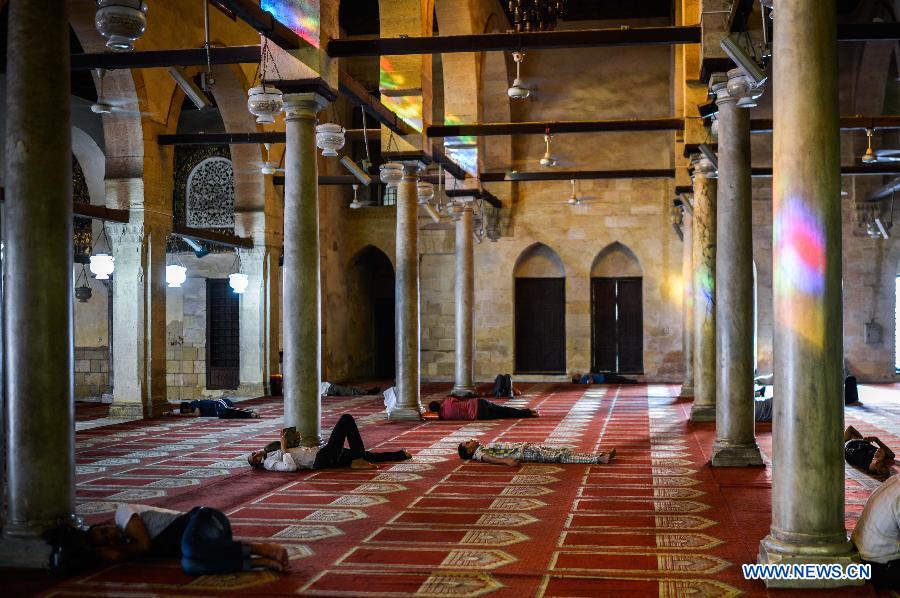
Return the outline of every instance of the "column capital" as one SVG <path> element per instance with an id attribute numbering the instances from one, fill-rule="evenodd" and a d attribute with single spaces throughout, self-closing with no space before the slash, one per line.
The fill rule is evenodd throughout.
<path id="1" fill-rule="evenodd" d="M 694 177 L 699 176 L 709 179 L 717 178 L 718 174 L 716 167 L 708 157 L 701 153 L 696 153 L 690 155 L 690 161 L 693 171 L 691 176 L 693 181 Z"/>
<path id="2" fill-rule="evenodd" d="M 403 165 L 404 178 L 409 177 L 413 177 L 418 178 L 418 174 L 425 170 L 425 164 L 419 160 L 400 160 L 399 163 Z"/>
<path id="3" fill-rule="evenodd" d="M 305 92 L 301 93 L 290 93 L 283 96 L 285 120 L 304 119 L 315 119 L 318 113 L 330 103 L 328 99 L 322 95 L 316 92 Z"/>
<path id="4" fill-rule="evenodd" d="M 736 68 L 728 71 L 725 92 L 728 98 L 727 100 L 717 99 L 717 103 L 725 101 L 736 101 L 739 108 L 752 108 L 758 106 L 758 101 L 765 91 L 765 81 L 758 84 L 753 80 L 740 68 Z"/>
<path id="5" fill-rule="evenodd" d="M 724 103 L 737 101 L 737 97 L 730 95 L 728 87 L 728 75 L 723 72 L 716 72 L 711 75 L 709 82 L 709 87 L 710 95 L 712 95 L 716 104 L 720 106 Z"/>

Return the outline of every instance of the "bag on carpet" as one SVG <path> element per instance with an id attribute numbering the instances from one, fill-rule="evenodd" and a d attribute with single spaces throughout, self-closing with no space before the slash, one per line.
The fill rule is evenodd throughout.
<path id="1" fill-rule="evenodd" d="M 386 412 L 390 413 L 395 407 L 397 403 L 397 399 L 394 387 L 390 387 L 383 393 L 384 399 L 384 403 Z"/>
<path id="2" fill-rule="evenodd" d="M 497 397 L 514 397 L 514 392 L 511 375 L 507 374 L 500 374 L 495 379 L 491 395 Z"/>
<path id="3" fill-rule="evenodd" d="M 859 402 L 858 390 L 857 385 L 857 380 L 855 376 L 847 376 L 844 385 L 844 397 L 845 405 L 850 405 Z"/>

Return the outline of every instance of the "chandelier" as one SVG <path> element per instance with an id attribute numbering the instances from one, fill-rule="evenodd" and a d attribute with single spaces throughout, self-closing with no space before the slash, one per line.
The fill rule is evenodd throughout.
<path id="1" fill-rule="evenodd" d="M 516 32 L 548 31 L 555 29 L 558 19 L 562 17 L 564 13 L 566 0 L 508 0 L 509 12 Z"/>

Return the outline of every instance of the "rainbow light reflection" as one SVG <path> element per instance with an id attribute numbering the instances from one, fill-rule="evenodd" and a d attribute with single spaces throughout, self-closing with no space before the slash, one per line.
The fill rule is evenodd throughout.
<path id="1" fill-rule="evenodd" d="M 380 59 L 380 75 L 379 88 L 382 90 L 391 90 L 404 89 L 407 83 L 406 77 L 395 68 L 389 58 L 382 56 Z"/>
<path id="2" fill-rule="evenodd" d="M 320 0 L 261 0 L 260 5 L 262 9 L 272 14 L 276 20 L 282 23 L 316 48 L 320 48 Z"/>
<path id="3" fill-rule="evenodd" d="M 467 172 L 477 177 L 478 165 L 478 157 L 477 138 L 474 136 L 457 136 L 444 138 L 445 153 Z M 444 122 L 448 125 L 456 125 L 463 124 L 463 120 L 453 114 L 449 114 L 445 116 Z"/>
<path id="4" fill-rule="evenodd" d="M 384 105 L 417 131 L 421 132 L 423 129 L 423 99 L 421 95 L 399 96 L 392 96 L 382 95 L 381 100 Z"/>
<path id="5" fill-rule="evenodd" d="M 824 304 L 826 253 L 825 235 L 821 221 L 803 202 L 794 197 L 788 197 L 781 206 L 777 206 L 773 233 L 774 249 L 774 291 L 779 323 L 787 326 L 818 347 L 824 346 Z"/>

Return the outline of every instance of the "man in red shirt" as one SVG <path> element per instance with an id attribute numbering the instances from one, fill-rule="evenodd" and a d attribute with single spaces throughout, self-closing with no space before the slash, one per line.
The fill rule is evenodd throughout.
<path id="1" fill-rule="evenodd" d="M 438 413 L 441 420 L 487 420 L 511 418 L 523 418 L 539 416 L 538 412 L 531 409 L 502 406 L 482 398 L 459 398 L 450 396 L 440 401 L 433 401 L 429 403 L 429 411 Z"/>

